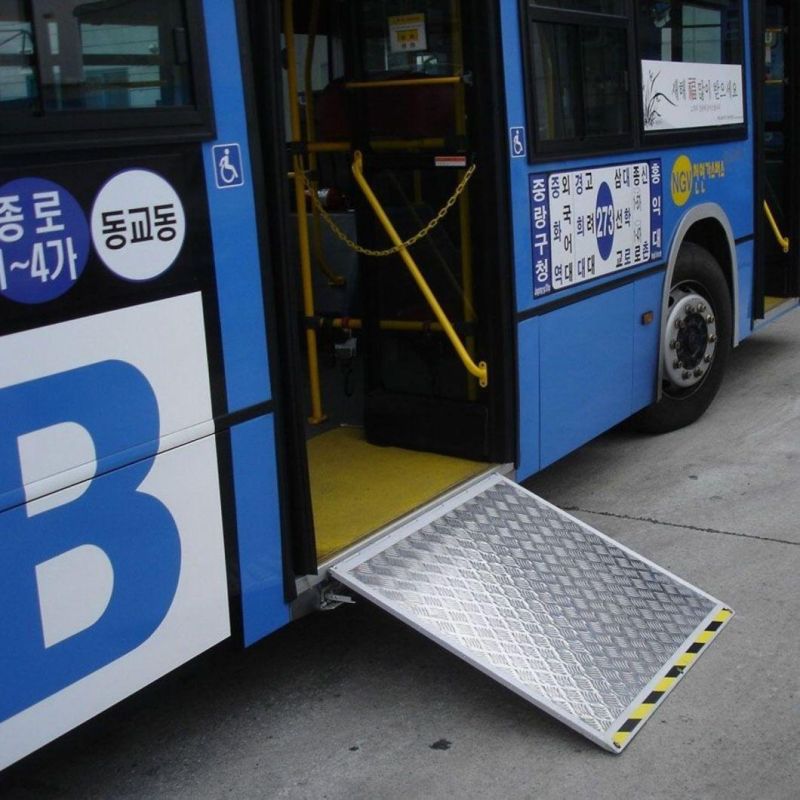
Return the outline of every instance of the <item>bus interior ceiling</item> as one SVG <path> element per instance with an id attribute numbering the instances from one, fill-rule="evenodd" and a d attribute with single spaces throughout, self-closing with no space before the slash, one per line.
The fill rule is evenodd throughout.
<path id="1" fill-rule="evenodd" d="M 301 274 L 305 379 L 308 399 L 307 451 L 318 560 L 322 561 L 488 467 L 487 391 L 466 370 L 440 320 L 399 253 L 374 254 L 394 246 L 377 209 L 369 205 L 351 170 L 356 152 L 364 153 L 364 177 L 403 242 L 425 228 L 462 185 L 466 186 L 436 227 L 407 250 L 473 363 L 486 356 L 481 329 L 483 279 L 473 251 L 468 167 L 474 150 L 467 111 L 463 24 L 459 0 L 391 0 L 338 3 L 284 0 L 283 13 L 285 125 L 290 164 L 292 251 L 289 264 Z"/>
<path id="2" fill-rule="evenodd" d="M 798 292 L 796 271 L 793 265 L 797 260 L 791 249 L 791 240 L 796 237 L 796 231 L 792 230 L 792 221 L 797 217 L 797 193 L 792 136 L 796 101 L 792 94 L 794 69 L 790 32 L 796 28 L 796 4 L 783 0 L 768 0 L 765 5 L 764 54 L 764 192 L 766 202 L 777 224 L 776 236 L 767 228 L 764 264 L 765 274 L 765 313 L 773 311 L 789 297 L 795 297 Z M 779 241 L 779 234 L 789 238 L 789 243 L 785 248 Z"/>

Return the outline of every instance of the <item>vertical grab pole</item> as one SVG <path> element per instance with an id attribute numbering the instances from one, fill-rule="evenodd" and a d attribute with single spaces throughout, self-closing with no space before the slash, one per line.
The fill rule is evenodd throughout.
<path id="1" fill-rule="evenodd" d="M 312 71 L 320 9 L 320 0 L 312 0 L 309 23 L 308 40 L 305 57 L 304 72 L 306 133 L 306 141 L 313 144 L 316 140 Z M 334 272 L 327 262 L 323 251 L 321 222 L 318 209 L 316 204 L 312 204 L 312 226 L 314 253 L 321 271 L 332 286 L 343 286 L 345 282 L 344 278 Z M 308 157 L 310 171 L 314 176 L 310 183 L 312 191 L 316 191 L 319 183 L 316 174 L 318 166 L 318 154 L 309 148 Z"/>
<path id="2" fill-rule="evenodd" d="M 306 319 L 313 318 L 315 310 L 314 303 L 309 236 L 309 230 L 303 177 L 304 171 L 301 155 L 295 154 L 293 160 L 294 183 L 298 228 L 299 249 L 303 297 L 304 315 Z M 287 69 L 290 116 L 292 141 L 299 142 L 301 138 L 301 127 L 298 97 L 297 67 L 294 35 L 293 0 L 284 0 L 284 33 L 287 56 Z M 310 327 L 306 327 L 306 337 L 311 407 L 310 423 L 318 424 L 326 418 L 322 410 L 316 331 Z"/>
<path id="3" fill-rule="evenodd" d="M 472 245 L 470 227 L 470 211 L 469 188 L 466 188 L 459 199 L 459 215 L 463 308 L 464 318 L 469 330 L 469 325 L 475 321 Z M 460 0 L 450 0 L 452 48 L 454 71 L 464 71 L 463 38 L 463 29 Z M 456 134 L 460 137 L 466 136 L 466 110 L 463 81 L 459 81 L 454 88 L 454 105 Z M 477 388 L 475 378 L 468 374 L 467 379 L 468 400 L 473 401 L 477 400 Z M 475 346 L 475 335 L 467 333 L 464 341 L 470 356 L 474 358 Z M 463 179 L 465 171 L 459 170 L 458 174 L 459 180 Z"/>

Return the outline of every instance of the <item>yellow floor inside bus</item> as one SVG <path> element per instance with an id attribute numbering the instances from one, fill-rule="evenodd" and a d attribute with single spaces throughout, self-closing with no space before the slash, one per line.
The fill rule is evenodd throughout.
<path id="1" fill-rule="evenodd" d="M 786 298 L 782 297 L 766 296 L 764 300 L 764 309 L 765 313 L 768 313 L 776 308 L 785 302 L 786 302 Z"/>
<path id="2" fill-rule="evenodd" d="M 341 427 L 311 438 L 307 443 L 312 501 L 317 541 L 317 555 L 320 562 L 343 550 L 369 534 L 431 500 L 456 485 L 486 469 L 485 463 L 428 453 L 371 445 L 364 438 L 363 430 L 353 427 Z"/>

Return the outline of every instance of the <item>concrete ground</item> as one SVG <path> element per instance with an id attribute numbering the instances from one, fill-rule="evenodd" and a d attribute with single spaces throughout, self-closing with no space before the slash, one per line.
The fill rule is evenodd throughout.
<path id="1" fill-rule="evenodd" d="M 800 315 L 795 313 L 745 343 L 736 353 L 720 396 L 704 418 L 689 429 L 655 439 L 614 430 L 531 480 L 528 487 L 735 607 L 738 614 L 621 756 L 610 755 L 367 603 L 306 618 L 245 653 L 224 646 L 0 775 L 0 798 L 324 798 L 348 800 L 387 798 L 723 798 L 727 800 L 797 800 L 800 796 L 800 641 L 796 621 L 800 615 Z"/>

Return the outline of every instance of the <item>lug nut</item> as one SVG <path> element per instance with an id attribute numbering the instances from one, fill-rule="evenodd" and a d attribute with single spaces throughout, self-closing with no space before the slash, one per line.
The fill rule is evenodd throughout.
<path id="1" fill-rule="evenodd" d="M 706 311 L 707 307 L 704 303 L 701 303 L 698 307 L 698 311 L 699 313 L 703 313 Z"/>
<path id="2" fill-rule="evenodd" d="M 696 310 L 694 305 L 690 304 L 686 306 L 686 312 L 685 312 L 687 316 L 694 314 Z"/>
<path id="3" fill-rule="evenodd" d="M 702 376 L 703 372 L 701 368 L 696 368 L 694 371 L 694 377 L 698 378 Z"/>
<path id="4" fill-rule="evenodd" d="M 673 363 L 673 369 L 677 370 L 682 368 L 682 364 L 680 361 L 676 360 Z"/>
<path id="5" fill-rule="evenodd" d="M 714 316 L 709 314 L 706 318 L 706 322 L 709 324 L 713 324 L 715 321 L 715 320 Z"/>
<path id="6" fill-rule="evenodd" d="M 677 340 L 671 340 L 669 344 L 669 346 L 671 350 L 675 350 L 677 347 Z"/>
<path id="7" fill-rule="evenodd" d="M 704 358 L 705 363 L 710 364 L 712 360 L 712 356 L 710 354 L 706 354 Z"/>
<path id="8" fill-rule="evenodd" d="M 708 342 L 711 343 L 715 343 L 717 340 L 717 336 L 714 334 L 712 334 L 708 336 Z"/>
<path id="9" fill-rule="evenodd" d="M 682 376 L 683 380 L 689 380 L 691 377 L 691 373 L 688 371 L 683 371 Z"/>

